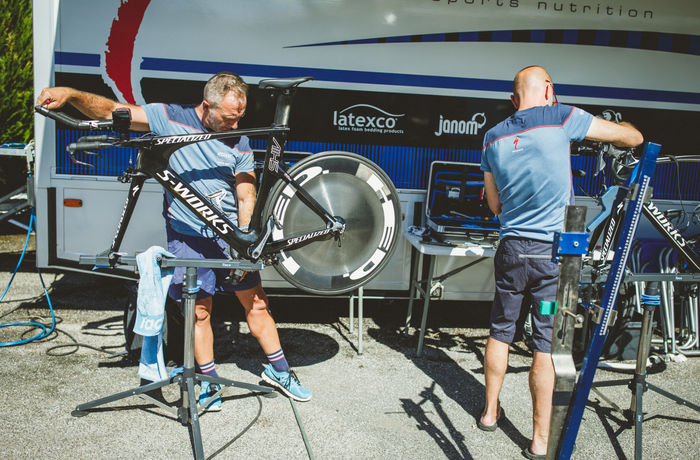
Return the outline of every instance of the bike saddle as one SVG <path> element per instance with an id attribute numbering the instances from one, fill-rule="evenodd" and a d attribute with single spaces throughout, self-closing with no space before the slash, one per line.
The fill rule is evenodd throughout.
<path id="1" fill-rule="evenodd" d="M 290 88 L 295 87 L 302 83 L 313 79 L 313 77 L 295 77 L 293 78 L 265 79 L 259 82 L 259 88 L 264 89 L 274 88 L 275 89 L 286 89 Z"/>

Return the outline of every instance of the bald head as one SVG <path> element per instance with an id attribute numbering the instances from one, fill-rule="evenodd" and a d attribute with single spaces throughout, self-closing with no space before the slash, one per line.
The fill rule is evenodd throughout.
<path id="1" fill-rule="evenodd" d="M 551 105 L 554 97 L 552 79 L 544 68 L 537 66 L 530 66 L 521 70 L 517 73 L 513 83 L 513 95 L 511 98 L 515 106 L 519 110 L 523 110 L 534 106 Z"/>

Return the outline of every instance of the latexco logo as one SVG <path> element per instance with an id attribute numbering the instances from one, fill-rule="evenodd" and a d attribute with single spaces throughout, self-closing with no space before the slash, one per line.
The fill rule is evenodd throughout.
<path id="1" fill-rule="evenodd" d="M 453 120 L 445 118 L 441 113 L 437 129 L 434 133 L 436 137 L 445 134 L 477 135 L 479 130 L 486 124 L 486 118 L 485 113 L 474 113 L 471 120 Z"/>
<path id="2" fill-rule="evenodd" d="M 357 104 L 338 111 L 334 111 L 332 123 L 339 131 L 362 132 L 384 134 L 403 134 L 404 130 L 397 127 L 398 119 L 405 116 L 405 114 L 392 114 L 372 105 L 366 104 Z"/>

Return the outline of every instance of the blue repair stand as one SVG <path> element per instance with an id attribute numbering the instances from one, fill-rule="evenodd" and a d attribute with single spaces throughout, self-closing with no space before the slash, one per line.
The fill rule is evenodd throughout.
<path id="1" fill-rule="evenodd" d="M 620 287 L 623 281 L 626 264 L 632 243 L 643 209 L 644 204 L 650 191 L 650 185 L 660 150 L 660 145 L 647 142 L 644 146 L 641 159 L 632 172 L 625 185 L 628 192 L 624 199 L 628 201 L 623 223 L 612 262 L 605 285 L 604 293 L 598 313 L 598 321 L 586 352 L 574 391 L 568 415 L 563 425 L 557 446 L 548 450 L 547 458 L 551 460 L 555 459 L 566 460 L 570 459 L 576 439 L 585 407 L 587 403 L 593 380 L 615 310 L 615 305 Z M 555 440 L 550 438 L 550 444 Z M 552 429 L 559 428 L 553 425 Z"/>

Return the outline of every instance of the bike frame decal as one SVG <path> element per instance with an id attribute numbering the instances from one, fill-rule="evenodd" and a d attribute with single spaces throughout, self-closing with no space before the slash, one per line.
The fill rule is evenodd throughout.
<path id="1" fill-rule="evenodd" d="M 143 184 L 145 181 L 145 176 L 135 176 L 131 182 L 129 192 L 125 201 L 110 248 L 110 252 L 117 252 L 119 249 L 135 207 L 137 201 L 143 188 Z"/>
<path id="2" fill-rule="evenodd" d="M 273 172 L 277 173 L 279 169 L 279 163 L 281 155 L 282 149 L 279 143 L 275 137 L 272 137 L 272 144 L 270 148 L 270 158 L 268 162 L 268 169 Z"/>
<path id="3" fill-rule="evenodd" d="M 608 260 L 610 252 L 616 242 L 621 221 L 622 212 L 624 208 L 624 202 L 620 201 L 612 212 L 607 225 L 606 224 L 604 239 L 601 249 L 601 255 L 600 264 L 605 264 Z"/>
<path id="4" fill-rule="evenodd" d="M 681 234 L 657 207 L 651 202 L 644 204 L 643 213 L 651 223 L 659 232 L 687 261 L 692 267 L 694 271 L 700 271 L 700 257 L 690 249 L 687 242 Z"/>
<path id="5" fill-rule="evenodd" d="M 652 202 L 645 205 L 646 210 L 651 214 L 658 225 L 662 230 L 667 239 L 676 241 L 677 245 L 681 247 L 686 247 L 687 243 L 678 230 L 674 228 L 673 224 L 664 216 L 662 211 L 657 208 Z"/>
<path id="6" fill-rule="evenodd" d="M 200 217 L 201 220 L 222 236 L 226 235 L 233 230 L 234 225 L 229 221 L 227 224 L 227 219 L 209 206 L 207 201 L 202 197 L 198 197 L 194 189 L 190 187 L 177 178 L 174 173 L 167 169 L 156 175 L 160 182 L 168 185 L 168 189 Z"/>

